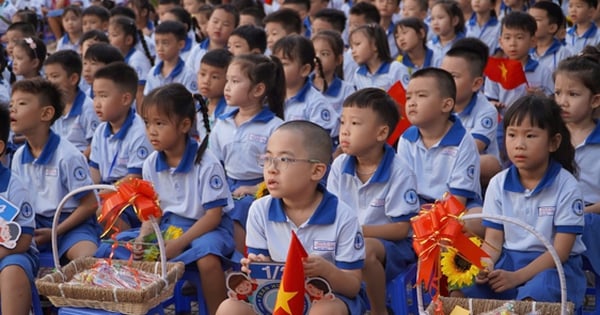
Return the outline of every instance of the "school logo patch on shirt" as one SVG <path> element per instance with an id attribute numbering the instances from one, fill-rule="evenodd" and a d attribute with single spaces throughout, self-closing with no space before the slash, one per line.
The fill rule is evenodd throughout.
<path id="1" fill-rule="evenodd" d="M 91 127 L 92 131 L 95 131 L 99 124 L 97 121 L 92 121 L 91 123 Z"/>
<path id="2" fill-rule="evenodd" d="M 138 158 L 143 159 L 145 159 L 148 155 L 149 152 L 147 148 L 143 146 L 142 146 L 138 148 L 137 153 Z"/>
<path id="3" fill-rule="evenodd" d="M 412 205 L 416 204 L 418 200 L 418 196 L 415 190 L 414 189 L 410 189 L 405 192 L 404 197 L 405 202 Z"/>
<path id="4" fill-rule="evenodd" d="M 196 91 L 198 90 L 197 83 L 195 82 L 191 82 L 190 87 L 191 91 Z"/>
<path id="5" fill-rule="evenodd" d="M 572 212 L 578 216 L 582 216 L 584 212 L 584 204 L 582 200 L 581 199 L 577 199 L 573 202 L 572 207 Z"/>
<path id="6" fill-rule="evenodd" d="M 364 246 L 364 238 L 361 232 L 357 232 L 356 236 L 355 237 L 354 244 L 354 248 L 358 250 L 363 248 Z"/>
<path id="7" fill-rule="evenodd" d="M 313 250 L 316 251 L 334 251 L 335 249 L 336 243 L 335 241 L 315 240 L 313 242 Z"/>
<path id="8" fill-rule="evenodd" d="M 467 174 L 470 179 L 473 179 L 475 175 L 475 167 L 474 165 L 470 165 L 467 170 Z"/>
<path id="9" fill-rule="evenodd" d="M 403 75 L 401 80 L 402 80 L 403 85 L 407 85 L 409 83 L 410 79 L 410 75 L 409 74 L 405 74 Z"/>
<path id="10" fill-rule="evenodd" d="M 83 181 L 87 176 L 85 170 L 82 168 L 84 167 L 78 167 L 74 170 L 73 175 L 73 176 L 76 180 L 80 181 Z"/>
<path id="11" fill-rule="evenodd" d="M 29 218 L 33 215 L 33 211 L 32 207 L 28 202 L 24 202 L 21 207 L 21 211 L 20 212 L 25 218 Z"/>
<path id="12" fill-rule="evenodd" d="M 326 109 L 321 111 L 321 119 L 323 119 L 325 121 L 330 121 L 331 117 L 331 114 L 329 110 Z"/>
<path id="13" fill-rule="evenodd" d="M 485 129 L 490 129 L 492 127 L 493 123 L 492 118 L 488 117 L 484 117 L 483 119 L 482 117 L 481 123 L 482 127 L 487 128 Z"/>
<path id="14" fill-rule="evenodd" d="M 540 206 L 542 207 L 538 207 L 538 215 L 539 217 L 548 216 L 553 216 L 555 212 L 556 207 L 552 206 Z"/>
<path id="15" fill-rule="evenodd" d="M 223 181 L 219 175 L 213 175 L 210 180 L 210 187 L 216 190 L 220 189 L 223 185 Z"/>
<path id="16" fill-rule="evenodd" d="M 58 175 L 58 169 L 53 167 L 47 167 L 49 168 L 45 168 L 44 172 L 45 176 L 52 177 L 57 177 Z"/>

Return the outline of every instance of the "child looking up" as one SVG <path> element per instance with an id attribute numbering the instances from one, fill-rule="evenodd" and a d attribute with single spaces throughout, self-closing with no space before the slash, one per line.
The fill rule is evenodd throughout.
<path id="1" fill-rule="evenodd" d="M 56 50 L 58 51 L 68 49 L 78 52 L 79 48 L 78 46 L 80 37 L 83 32 L 82 27 L 82 12 L 80 6 L 71 5 L 66 7 L 65 6 L 62 16 L 62 25 L 64 30 L 64 34 L 57 42 Z"/>
<path id="2" fill-rule="evenodd" d="M 532 58 L 552 71 L 554 71 L 560 61 L 570 56 L 572 53 L 556 36 L 562 25 L 565 25 L 565 17 L 560 7 L 555 3 L 548 1 L 541 1 L 534 4 L 529 10 L 529 14 L 536 20 L 537 26 L 537 30 L 535 34 L 536 43 L 530 54 Z"/>

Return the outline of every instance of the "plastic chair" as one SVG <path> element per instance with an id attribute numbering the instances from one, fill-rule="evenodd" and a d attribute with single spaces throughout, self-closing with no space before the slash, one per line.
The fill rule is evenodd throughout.
<path id="1" fill-rule="evenodd" d="M 587 271 L 593 274 L 594 280 L 594 286 L 586 288 L 585 296 L 585 300 L 593 299 L 593 305 L 584 305 L 580 313 L 584 315 L 600 315 L 600 275 L 596 274 L 590 264 L 585 257 L 583 260 L 583 267 L 584 271 Z"/>
<path id="2" fill-rule="evenodd" d="M 191 267 L 186 269 L 181 279 L 175 285 L 173 297 L 162 303 L 163 308 L 174 303 L 176 314 L 183 313 L 191 313 L 192 309 L 191 303 L 194 301 L 197 302 L 199 315 L 208 314 L 208 312 L 201 284 L 199 272 L 196 268 Z M 194 295 L 184 294 L 184 286 L 186 282 L 194 286 L 196 291 Z"/>

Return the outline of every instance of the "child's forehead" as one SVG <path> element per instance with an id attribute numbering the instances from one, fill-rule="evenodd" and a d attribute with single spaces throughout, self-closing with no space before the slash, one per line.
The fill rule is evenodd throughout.
<path id="1" fill-rule="evenodd" d="M 515 27 L 503 25 L 502 27 L 501 34 L 505 34 L 517 36 L 517 35 L 526 36 L 531 36 L 531 35 L 527 30 Z"/>
<path id="2" fill-rule="evenodd" d="M 220 73 L 226 73 L 227 69 L 226 67 L 224 68 L 212 65 L 202 62 L 201 63 L 200 68 L 200 72 Z"/>
<path id="3" fill-rule="evenodd" d="M 248 42 L 245 38 L 241 36 L 236 34 L 232 34 L 228 39 L 229 42 L 243 42 L 248 43 Z"/>
<path id="4" fill-rule="evenodd" d="M 100 21 L 101 19 L 100 17 L 94 14 L 86 14 L 82 16 L 82 19 L 85 20 L 89 21 L 91 20 Z"/>
<path id="5" fill-rule="evenodd" d="M 427 91 L 431 92 L 435 92 L 436 91 L 438 86 L 436 83 L 436 79 L 432 77 L 426 76 L 421 76 L 423 77 L 418 77 L 410 79 L 410 80 L 407 87 L 407 93 L 410 92 Z"/>
<path id="6" fill-rule="evenodd" d="M 72 17 L 79 18 L 80 16 L 81 15 L 77 15 L 74 11 L 70 10 L 65 12 L 64 13 L 62 16 L 63 19 L 68 18 L 74 18 Z"/>
<path id="7" fill-rule="evenodd" d="M 46 74 L 51 73 L 66 73 L 66 70 L 63 64 L 56 62 L 58 63 L 53 63 L 45 64 L 44 67 L 44 72 L 46 72 Z"/>
<path id="8" fill-rule="evenodd" d="M 210 19 L 227 20 L 234 22 L 235 20 L 233 13 L 229 12 L 222 8 L 218 8 L 214 10 L 210 17 Z"/>
<path id="9" fill-rule="evenodd" d="M 156 33 L 155 31 L 154 37 L 155 35 L 155 40 L 161 40 L 176 39 L 176 35 L 175 34 L 171 32 L 161 33 Z"/>

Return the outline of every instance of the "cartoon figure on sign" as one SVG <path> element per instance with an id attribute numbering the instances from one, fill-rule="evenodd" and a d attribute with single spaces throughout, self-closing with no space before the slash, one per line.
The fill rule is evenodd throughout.
<path id="1" fill-rule="evenodd" d="M 16 247 L 16 243 L 19 238 L 21 234 L 21 228 L 17 223 L 13 222 L 8 222 L 1 218 L 0 219 L 0 245 L 1 245 L 9 249 L 13 249 Z"/>
<path id="2" fill-rule="evenodd" d="M 312 278 L 307 278 L 305 284 L 306 293 L 309 295 L 311 303 L 316 303 L 322 300 L 333 300 L 335 297 L 329 284 L 326 280 L 320 277 L 314 277 Z"/>
<path id="3" fill-rule="evenodd" d="M 252 295 L 255 290 L 257 289 L 258 285 L 255 280 L 250 278 L 246 275 L 242 273 L 233 273 L 228 276 L 227 281 L 228 296 L 232 299 L 237 300 L 244 301 L 250 303 L 249 299 Z"/>

